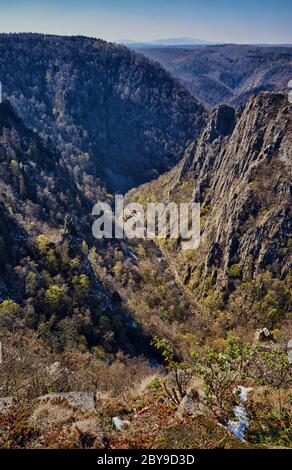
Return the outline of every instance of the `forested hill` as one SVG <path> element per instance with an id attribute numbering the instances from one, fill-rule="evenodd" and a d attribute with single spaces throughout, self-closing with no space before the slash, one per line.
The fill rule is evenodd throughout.
<path id="1" fill-rule="evenodd" d="M 133 324 L 129 313 L 122 307 L 119 296 L 114 289 L 108 287 L 99 279 L 89 258 L 89 248 L 85 239 L 91 228 L 90 212 L 92 205 L 76 186 L 59 154 L 54 148 L 50 140 L 43 141 L 37 134 L 26 128 L 7 100 L 0 104 L 0 339 L 7 338 L 11 331 L 21 331 L 28 336 L 31 330 L 37 331 L 53 348 L 76 347 L 81 344 L 87 349 L 97 344 L 112 352 L 120 349 L 128 353 L 139 352 L 147 353 L 148 343 L 137 323 Z M 91 251 L 92 261 L 98 255 L 94 247 Z M 100 192 L 98 198 L 105 197 Z"/>
<path id="2" fill-rule="evenodd" d="M 100 177 L 107 182 L 111 190 L 123 190 L 151 179 L 174 165 L 181 157 L 189 141 L 193 139 L 204 126 L 205 110 L 185 88 L 158 65 L 139 54 L 122 47 L 100 40 L 82 37 L 64 37 L 33 34 L 2 34 L 0 38 L 0 78 L 3 87 L 4 97 L 8 98 L 27 126 L 52 139 L 65 160 L 80 188 L 86 184 L 86 177 Z"/>
<path id="3" fill-rule="evenodd" d="M 212 107 L 221 103 L 227 103 L 236 107 L 246 102 L 251 95 L 257 94 L 261 91 L 286 91 L 292 75 L 292 47 L 225 44 L 226 45 L 195 46 L 144 48 L 140 50 L 145 56 L 158 62 L 175 77 L 179 78 L 197 99 L 208 106 Z"/>

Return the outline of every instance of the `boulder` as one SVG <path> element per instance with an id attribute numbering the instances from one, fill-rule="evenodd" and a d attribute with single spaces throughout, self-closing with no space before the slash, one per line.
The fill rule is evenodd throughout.
<path id="1" fill-rule="evenodd" d="M 204 394 L 199 387 L 195 389 L 192 385 L 187 392 L 187 394 L 180 403 L 176 412 L 176 416 L 179 420 L 183 420 L 187 416 L 196 417 L 201 415 L 205 416 L 208 412 L 204 403 Z"/>
<path id="2" fill-rule="evenodd" d="M 8 409 L 12 407 L 15 402 L 14 398 L 12 397 L 3 397 L 5 398 L 0 398 L 0 415 L 3 414 L 7 413 Z"/>
<path id="3" fill-rule="evenodd" d="M 273 341 L 274 339 L 273 334 L 266 328 L 262 328 L 264 329 L 260 329 L 256 330 L 255 336 L 255 340 L 259 342 Z"/>
<path id="4" fill-rule="evenodd" d="M 130 424 L 130 422 L 126 420 L 123 420 L 118 417 L 114 417 L 112 420 L 113 423 L 115 428 L 117 431 L 121 431 L 125 428 L 127 428 Z"/>
<path id="5" fill-rule="evenodd" d="M 61 363 L 59 362 L 55 362 L 46 368 L 46 370 L 49 375 L 54 381 L 59 379 L 59 378 L 61 374 Z"/>

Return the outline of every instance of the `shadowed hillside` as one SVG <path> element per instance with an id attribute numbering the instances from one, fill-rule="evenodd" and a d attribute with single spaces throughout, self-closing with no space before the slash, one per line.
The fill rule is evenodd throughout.
<path id="1" fill-rule="evenodd" d="M 179 78 L 191 92 L 195 96 L 203 103 L 211 107 L 221 103 L 227 103 L 237 106 L 245 102 L 250 95 L 259 93 L 261 91 L 281 91 L 286 90 L 292 75 L 292 47 L 283 47 L 240 45 L 213 45 L 215 46 L 179 47 L 173 48 L 169 47 L 137 49 L 146 56 L 158 62 L 175 77 Z"/>
<path id="2" fill-rule="evenodd" d="M 99 40 L 82 37 L 62 37 L 23 34 L 21 35 L 0 35 L 0 75 L 5 96 L 9 99 L 27 126 L 35 129 L 44 136 L 49 135 L 55 142 L 78 184 L 85 184 L 85 174 L 95 177 L 102 177 L 113 190 L 124 190 L 157 176 L 174 165 L 182 155 L 187 142 L 201 130 L 204 123 L 204 110 L 187 90 L 157 64 L 153 64 L 142 56 L 126 48 Z"/>

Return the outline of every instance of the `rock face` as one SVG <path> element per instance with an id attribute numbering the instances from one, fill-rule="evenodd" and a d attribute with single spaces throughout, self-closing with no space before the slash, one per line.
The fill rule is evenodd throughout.
<path id="1" fill-rule="evenodd" d="M 158 200 L 201 203 L 201 246 L 186 263 L 177 243 L 171 253 L 172 259 L 183 282 L 188 283 L 192 281 L 192 275 L 196 271 L 202 285 L 209 283 L 223 291 L 230 290 L 229 286 L 237 280 L 250 279 L 267 270 L 281 280 L 288 274 L 291 264 L 291 244 L 290 240 L 292 230 L 291 203 L 291 166 L 292 160 L 291 147 L 292 139 L 291 118 L 292 106 L 288 103 L 287 96 L 279 93 L 262 93 L 249 99 L 247 104 L 236 111 L 227 105 L 221 105 L 212 112 L 210 119 L 200 137 L 189 146 L 181 163 L 174 169 L 154 182 L 138 189 L 146 199 L 149 193 L 153 192 Z"/>
<path id="2" fill-rule="evenodd" d="M 292 159 L 291 148 L 292 137 L 291 128 L 291 106 L 284 95 L 263 93 L 249 100 L 246 106 L 235 113 L 233 109 L 223 105 L 214 111 L 208 124 L 199 139 L 189 147 L 176 175 L 170 194 L 176 192 L 184 180 L 193 186 L 193 202 L 200 202 L 205 221 L 202 231 L 202 245 L 208 246 L 204 269 L 207 274 L 220 266 L 225 274 L 234 265 L 239 268 L 234 277 L 246 273 L 256 273 L 269 267 L 282 276 L 288 272 L 291 261 L 291 249 L 289 252 L 289 236 L 291 236 L 291 166 Z"/>

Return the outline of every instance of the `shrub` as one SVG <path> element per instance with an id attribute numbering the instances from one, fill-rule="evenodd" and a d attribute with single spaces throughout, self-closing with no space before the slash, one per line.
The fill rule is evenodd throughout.
<path id="1" fill-rule="evenodd" d="M 32 271 L 31 271 L 27 274 L 25 282 L 26 293 L 29 295 L 34 295 L 36 292 L 38 284 L 37 279 L 37 274 Z"/>
<path id="2" fill-rule="evenodd" d="M 149 386 L 149 389 L 156 390 L 160 389 L 162 385 L 161 382 L 158 377 L 156 377 L 150 382 Z"/>
<path id="3" fill-rule="evenodd" d="M 231 265 L 228 271 L 229 276 L 232 278 L 240 278 L 242 273 L 242 269 L 240 265 L 241 264 L 235 264 Z"/>
<path id="4" fill-rule="evenodd" d="M 21 314 L 22 310 L 21 306 L 10 299 L 7 299 L 0 303 L 0 316 L 17 316 Z"/>
<path id="5" fill-rule="evenodd" d="M 53 284 L 46 290 L 45 295 L 45 300 L 47 304 L 51 307 L 56 308 L 62 304 L 64 300 L 65 296 L 66 298 L 67 289 L 65 285 L 61 287 L 55 284 Z"/>
<path id="6" fill-rule="evenodd" d="M 159 339 L 158 337 L 154 337 L 152 343 L 158 351 L 160 351 L 165 361 L 167 370 L 169 371 L 169 377 L 163 381 L 163 385 L 166 392 L 169 397 L 174 404 L 179 405 L 180 401 L 186 396 L 187 389 L 193 376 L 193 371 L 187 363 L 180 363 L 175 357 L 175 352 L 173 348 L 169 342 L 165 339 Z"/>
<path id="7" fill-rule="evenodd" d="M 93 346 L 95 347 L 92 347 L 91 351 L 96 357 L 102 361 L 104 361 L 106 358 L 106 353 L 102 350 L 103 349 L 97 346 Z"/>

